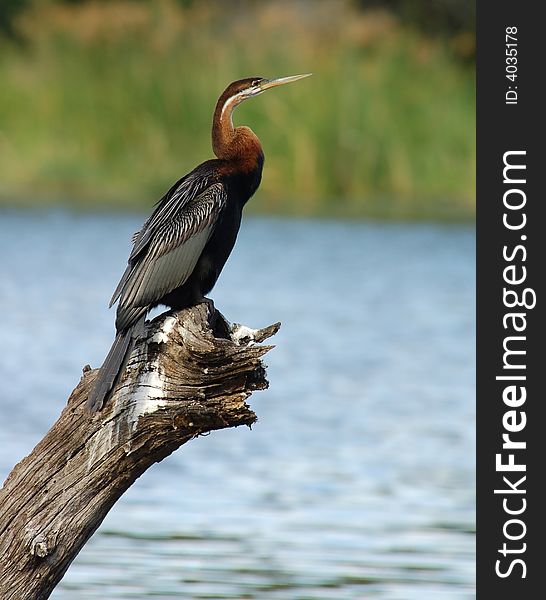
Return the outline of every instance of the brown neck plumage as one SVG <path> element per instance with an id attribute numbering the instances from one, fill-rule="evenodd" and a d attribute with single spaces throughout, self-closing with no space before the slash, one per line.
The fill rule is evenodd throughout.
<path id="1" fill-rule="evenodd" d="M 243 101 L 243 97 L 236 95 L 228 95 L 224 93 L 220 98 L 217 103 L 213 119 L 212 134 L 212 145 L 215 155 L 220 159 L 236 162 L 244 169 L 251 169 L 257 162 L 262 153 L 260 141 L 251 129 L 244 126 L 233 128 L 232 114 L 235 107 Z"/>

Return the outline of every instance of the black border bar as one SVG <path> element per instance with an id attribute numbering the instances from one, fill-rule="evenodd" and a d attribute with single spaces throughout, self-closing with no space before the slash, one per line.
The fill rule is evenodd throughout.
<path id="1" fill-rule="evenodd" d="M 546 57 L 546 24 L 538 16 L 540 3 L 528 0 L 487 2 L 482 0 L 477 5 L 477 592 L 478 600 L 518 600 L 546 597 L 542 578 L 546 573 L 546 457 L 546 424 L 543 407 L 546 402 L 546 390 L 541 375 L 546 373 L 546 350 L 544 310 L 545 295 L 546 227 L 540 216 L 546 206 L 546 169 L 544 100 L 542 90 L 546 72 L 543 61 Z"/>

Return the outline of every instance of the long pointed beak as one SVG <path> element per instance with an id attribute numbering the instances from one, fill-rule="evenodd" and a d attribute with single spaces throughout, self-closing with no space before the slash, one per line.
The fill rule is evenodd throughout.
<path id="1" fill-rule="evenodd" d="M 259 84 L 260 91 L 264 91 L 271 88 L 293 82 L 307 77 L 313 74 L 308 72 L 307 74 L 303 74 L 285 77 L 274 79 L 264 81 Z"/>

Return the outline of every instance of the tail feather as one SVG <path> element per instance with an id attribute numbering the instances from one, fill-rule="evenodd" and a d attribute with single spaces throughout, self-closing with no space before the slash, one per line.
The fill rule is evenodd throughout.
<path id="1" fill-rule="evenodd" d="M 87 401 L 87 409 L 92 412 L 97 412 L 101 410 L 108 395 L 114 386 L 116 380 L 122 369 L 124 362 L 132 350 L 137 332 L 143 326 L 143 319 L 141 319 L 127 330 L 117 334 L 113 344 L 95 380 L 94 386 L 89 395 Z"/>

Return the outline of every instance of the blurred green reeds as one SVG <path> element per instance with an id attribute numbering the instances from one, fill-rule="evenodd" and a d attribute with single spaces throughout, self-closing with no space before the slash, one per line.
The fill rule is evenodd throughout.
<path id="1" fill-rule="evenodd" d="M 5 201 L 36 204 L 62 199 L 79 205 L 148 207 L 180 176 L 210 156 L 210 121 L 216 98 L 231 80 L 254 75 L 273 77 L 313 71 L 314 77 L 267 93 L 241 106 L 235 114 L 235 123 L 250 125 L 261 139 L 267 156 L 260 196 L 249 204 L 255 210 L 272 213 L 409 218 L 465 219 L 474 217 L 475 153 L 474 68 L 455 57 L 453 48 L 445 39 L 424 37 L 384 11 L 364 12 L 344 1 L 292 2 L 196 2 L 184 7 L 172 0 L 153 2 L 90 2 L 76 5 L 36 2 L 19 16 L 18 27 L 27 43 L 20 45 L 0 40 L 0 197 Z"/>

